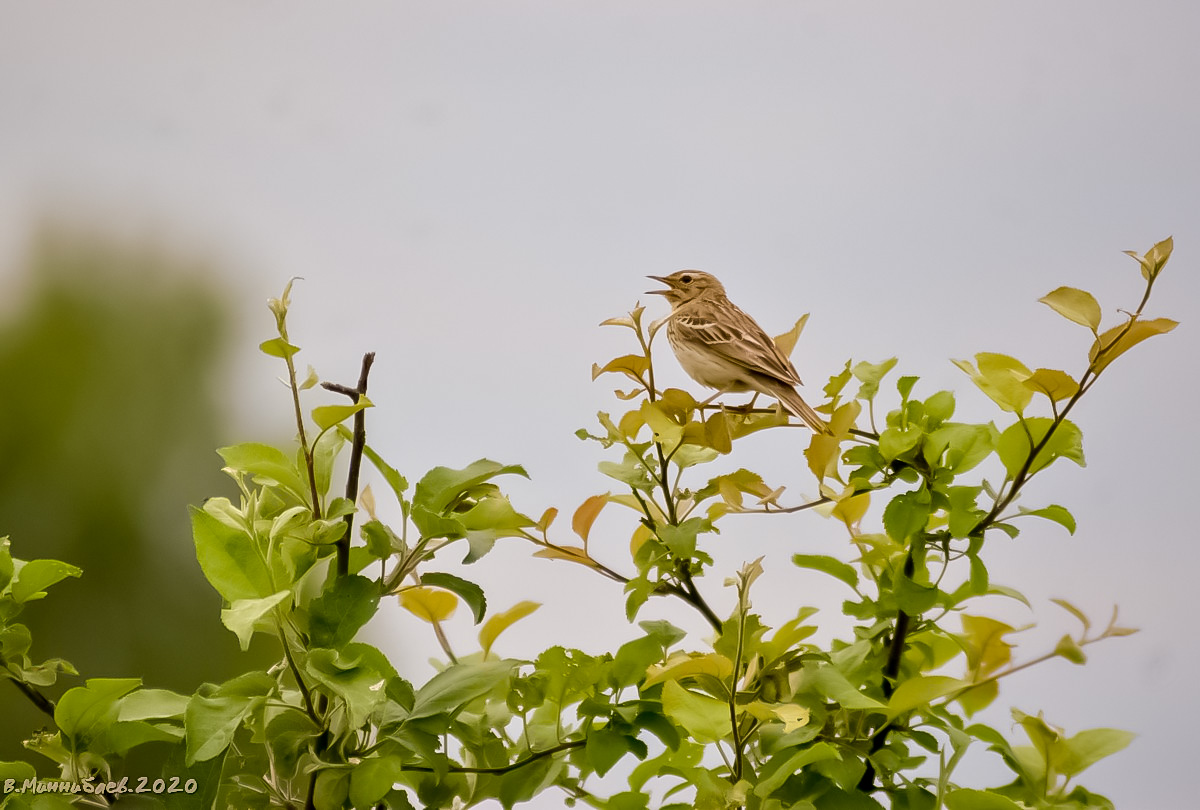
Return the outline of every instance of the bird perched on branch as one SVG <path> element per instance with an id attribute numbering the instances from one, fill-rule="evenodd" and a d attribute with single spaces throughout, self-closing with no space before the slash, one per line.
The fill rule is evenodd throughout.
<path id="1" fill-rule="evenodd" d="M 647 276 L 666 285 L 668 289 L 649 291 L 664 296 L 673 308 L 666 324 L 668 340 L 682 368 L 695 381 L 720 393 L 753 391 L 774 397 L 792 414 L 802 420 L 816 433 L 829 434 L 829 427 L 801 397 L 795 388 L 801 381 L 792 363 L 753 319 L 730 301 L 721 282 L 710 274 L 695 270 L 682 270 L 667 276 Z"/>

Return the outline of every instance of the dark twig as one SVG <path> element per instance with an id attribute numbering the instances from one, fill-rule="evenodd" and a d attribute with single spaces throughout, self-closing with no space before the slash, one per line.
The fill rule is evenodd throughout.
<path id="1" fill-rule="evenodd" d="M 563 743 L 548 749 L 532 753 L 527 757 L 504 766 L 492 767 L 450 766 L 447 772 L 456 773 L 502 775 L 526 766 L 546 757 L 586 745 L 586 738 Z M 403 770 L 410 771 L 433 773 L 438 770 L 427 766 L 405 765 Z"/>
<path id="2" fill-rule="evenodd" d="M 11 680 L 16 687 L 20 691 L 40 710 L 44 713 L 53 718 L 55 710 L 55 702 L 50 698 L 43 694 L 34 687 L 19 680 Z"/>
<path id="3" fill-rule="evenodd" d="M 352 502 L 357 499 L 361 462 L 366 437 L 365 420 L 365 409 L 355 412 L 353 438 L 346 485 L 346 498 Z M 367 391 L 369 373 L 375 357 L 374 352 L 368 352 L 363 357 L 358 385 L 354 390 L 335 383 L 322 383 L 322 387 L 336 393 L 341 393 L 349 397 L 357 404 Z M 349 512 L 345 516 L 346 531 L 337 543 L 337 574 L 339 577 L 348 575 L 352 531 L 354 520 L 354 512 Z"/>

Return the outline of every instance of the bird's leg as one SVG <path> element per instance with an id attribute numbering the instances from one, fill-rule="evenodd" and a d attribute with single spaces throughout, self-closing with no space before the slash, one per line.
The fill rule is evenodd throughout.
<path id="1" fill-rule="evenodd" d="M 759 393 L 755 392 L 750 401 L 743 405 L 735 406 L 725 406 L 726 410 L 731 412 L 743 414 L 748 414 L 752 412 Z"/>
<path id="2" fill-rule="evenodd" d="M 741 413 L 747 413 L 751 412 L 759 394 L 756 391 L 750 401 L 744 405 L 736 406 L 727 406 L 723 404 L 719 407 L 729 411 Z M 707 399 L 697 405 L 697 410 L 702 410 L 708 407 L 715 399 L 728 392 L 722 391 L 718 391 Z"/>

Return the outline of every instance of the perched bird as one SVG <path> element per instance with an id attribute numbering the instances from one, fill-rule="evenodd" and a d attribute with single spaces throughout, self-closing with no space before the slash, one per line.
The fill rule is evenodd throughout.
<path id="1" fill-rule="evenodd" d="M 668 340 L 682 368 L 695 381 L 720 393 L 754 391 L 774 397 L 792 414 L 804 421 L 814 432 L 828 434 L 830 428 L 801 397 L 795 388 L 801 381 L 793 365 L 757 323 L 729 300 L 721 282 L 710 274 L 695 270 L 682 270 L 665 277 L 648 276 L 667 285 L 667 289 L 650 291 L 664 296 L 673 308 L 666 324 Z"/>

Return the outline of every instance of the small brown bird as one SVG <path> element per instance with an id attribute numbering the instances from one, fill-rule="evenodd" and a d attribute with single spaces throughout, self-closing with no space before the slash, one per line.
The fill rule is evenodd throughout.
<path id="1" fill-rule="evenodd" d="M 829 427 L 801 397 L 795 388 L 801 381 L 793 365 L 757 323 L 729 300 L 721 282 L 710 274 L 695 270 L 682 270 L 665 277 L 647 276 L 666 285 L 668 289 L 649 291 L 664 296 L 673 308 L 666 325 L 668 340 L 682 368 L 696 382 L 720 392 L 754 391 L 774 397 L 792 414 L 798 417 L 817 433 L 829 434 Z"/>

